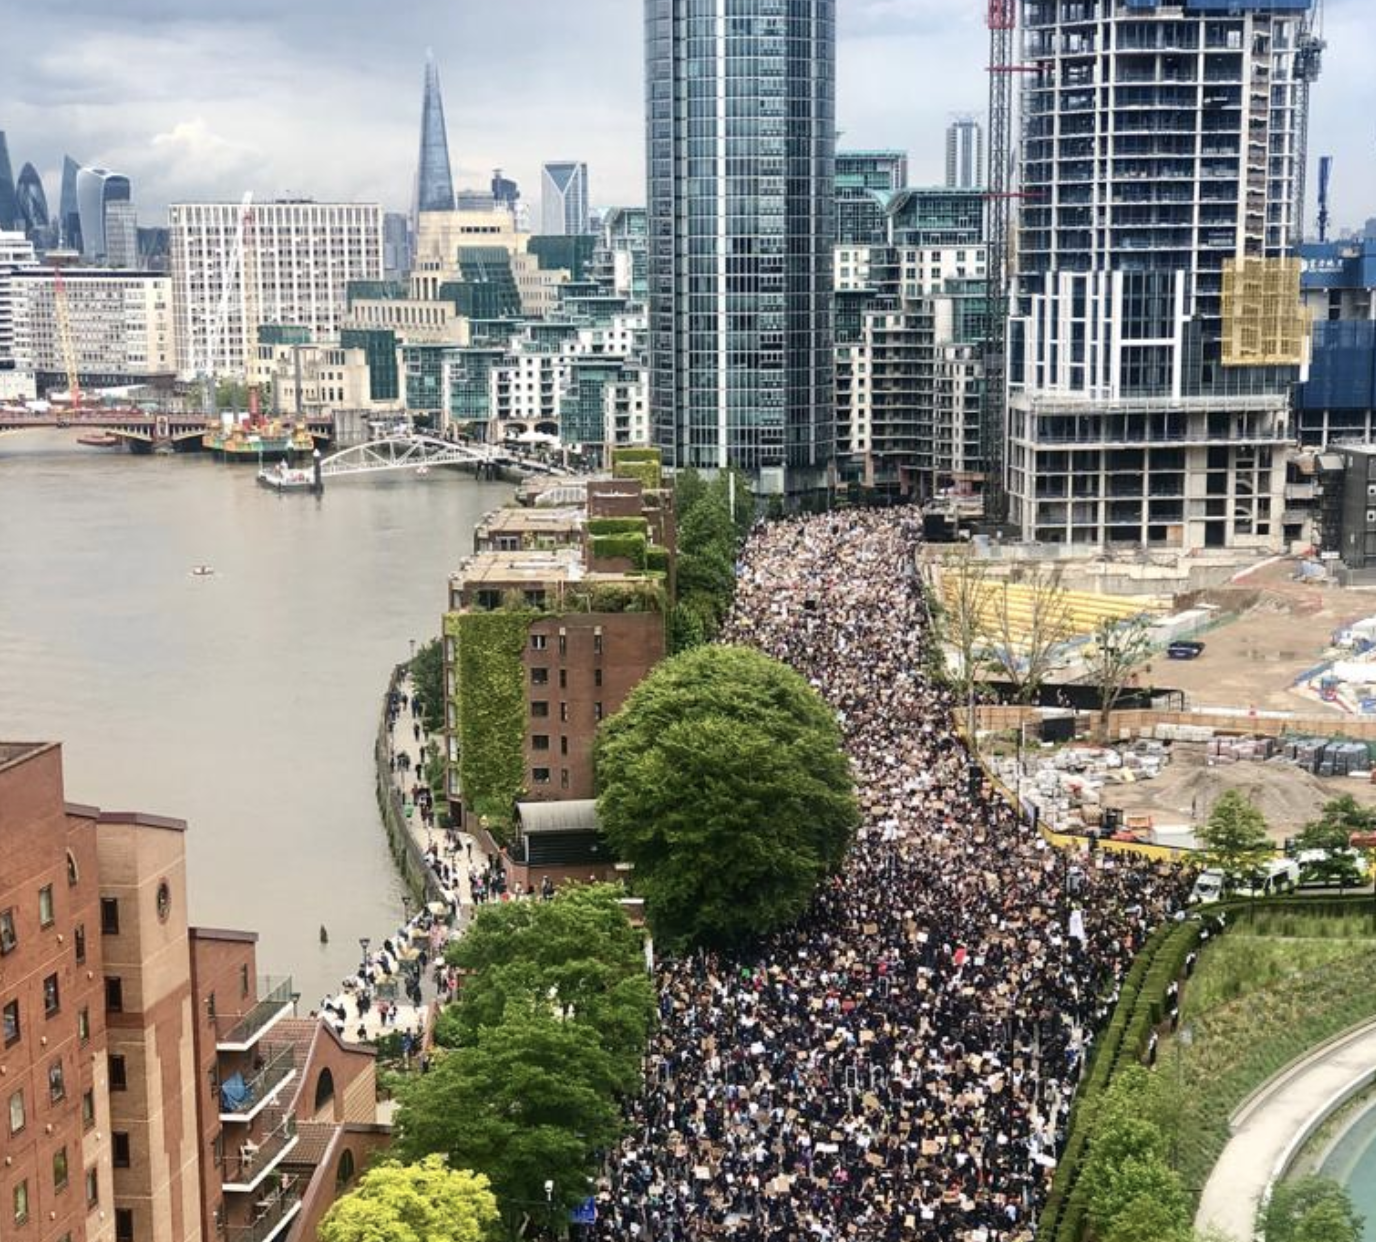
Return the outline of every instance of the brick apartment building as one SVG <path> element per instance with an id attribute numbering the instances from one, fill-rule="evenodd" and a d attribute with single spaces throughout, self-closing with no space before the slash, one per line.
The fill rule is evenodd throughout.
<path id="1" fill-rule="evenodd" d="M 60 746 L 0 742 L 0 999 L 4 1040 L 0 1052 L 0 1237 L 7 1242 L 293 1242 L 312 1238 L 319 1219 L 389 1133 L 376 1123 L 374 1062 L 371 1052 L 343 1045 L 321 1021 L 296 1019 L 290 980 L 259 981 L 254 934 L 188 926 L 183 821 L 71 805 L 64 800 Z"/>
<path id="2" fill-rule="evenodd" d="M 672 591 L 675 538 L 671 499 L 651 470 L 644 477 L 593 479 L 573 490 L 563 484 L 546 496 L 558 503 L 503 508 L 489 515 L 475 531 L 475 552 L 450 579 L 445 644 L 450 811 L 455 824 L 463 824 L 493 808 L 485 789 L 464 789 L 464 747 L 492 747 L 494 733 L 509 733 L 504 742 L 521 747 L 520 790 L 501 790 L 508 800 L 494 811 L 506 817 L 504 858 L 510 881 L 528 890 L 544 882 L 611 877 L 616 865 L 604 847 L 595 820 L 593 746 L 599 722 L 616 712 L 636 685 L 667 653 L 667 607 Z M 495 613 L 523 616 L 518 649 L 506 647 L 501 656 L 523 688 L 520 702 L 511 699 L 509 713 L 483 715 L 482 733 L 465 728 L 464 693 L 488 701 L 493 690 L 474 674 L 478 661 L 463 654 L 480 625 L 467 620 Z M 538 811 L 540 804 L 560 803 L 560 813 Z"/>

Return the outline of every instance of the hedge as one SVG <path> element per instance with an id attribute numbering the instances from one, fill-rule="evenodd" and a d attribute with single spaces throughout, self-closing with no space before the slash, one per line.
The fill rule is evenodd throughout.
<path id="1" fill-rule="evenodd" d="M 612 474 L 614 478 L 638 479 L 646 491 L 657 491 L 662 489 L 662 456 L 657 448 L 619 448 L 612 451 Z"/>
<path id="2" fill-rule="evenodd" d="M 646 566 L 647 540 L 643 531 L 613 534 L 593 535 L 591 542 L 591 550 L 594 558 L 623 558 L 630 561 L 634 569 L 643 570 Z"/>
<path id="3" fill-rule="evenodd" d="M 667 574 L 669 563 L 669 553 L 666 547 L 654 544 L 649 544 L 646 549 L 645 564 L 645 570 L 661 574 Z"/>
<path id="4" fill-rule="evenodd" d="M 641 516 L 635 517 L 601 517 L 588 520 L 586 527 L 590 535 L 599 536 L 638 533 L 644 534 L 648 528 L 647 519 Z"/>
<path id="5" fill-rule="evenodd" d="M 457 711 L 460 779 L 466 804 L 481 816 L 486 816 L 494 836 L 501 841 L 510 825 L 515 804 L 524 786 L 524 744 L 526 713 L 526 693 L 523 657 L 531 622 L 541 615 L 532 609 L 450 614 L 445 628 L 455 644 L 455 694 Z"/>

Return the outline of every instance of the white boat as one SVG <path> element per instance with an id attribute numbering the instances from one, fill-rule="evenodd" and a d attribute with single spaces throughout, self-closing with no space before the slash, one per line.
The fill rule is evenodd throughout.
<path id="1" fill-rule="evenodd" d="M 314 470 L 289 467 L 284 462 L 280 461 L 273 465 L 260 470 L 256 476 L 259 484 L 277 491 L 309 491 L 315 487 Z"/>
<path id="2" fill-rule="evenodd" d="M 418 466 L 415 472 L 417 476 L 422 477 L 427 476 L 430 471 L 430 466 L 423 464 Z"/>
<path id="3" fill-rule="evenodd" d="M 204 577 L 212 576 L 216 573 L 212 566 L 201 564 L 192 568 L 190 572 L 191 576 Z"/>

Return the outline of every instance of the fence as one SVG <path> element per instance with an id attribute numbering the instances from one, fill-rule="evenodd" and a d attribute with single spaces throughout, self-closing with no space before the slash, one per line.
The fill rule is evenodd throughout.
<path id="1" fill-rule="evenodd" d="M 392 671 L 382 705 L 375 742 L 376 791 L 379 808 L 388 839 L 390 850 L 400 875 L 418 903 L 444 899 L 438 884 L 426 862 L 420 844 L 408 829 L 402 797 L 393 780 L 388 725 L 389 704 L 393 693 L 397 692 L 406 674 L 406 665 L 396 665 Z"/>

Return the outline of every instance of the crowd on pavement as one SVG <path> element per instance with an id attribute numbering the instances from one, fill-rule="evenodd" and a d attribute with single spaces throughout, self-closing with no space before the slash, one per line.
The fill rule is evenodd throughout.
<path id="1" fill-rule="evenodd" d="M 695 1239 L 922 1242 L 1027 1242 L 1051 1180 L 1073 1094 L 1095 1034 L 1111 1011 L 1121 978 L 1148 932 L 1184 900 L 1179 881 L 1150 864 L 1098 852 L 1067 857 L 1048 847 L 981 778 L 956 730 L 951 696 L 924 671 L 929 624 L 912 557 L 921 527 L 912 510 L 830 513 L 757 527 L 742 553 L 735 606 L 723 637 L 784 660 L 807 678 L 836 710 L 856 777 L 863 821 L 845 869 L 824 886 L 803 922 L 734 956 L 699 953 L 660 964 L 660 1023 L 648 1053 L 644 1096 L 634 1103 L 628 1137 L 607 1161 L 593 1237 L 677 1242 Z"/>

